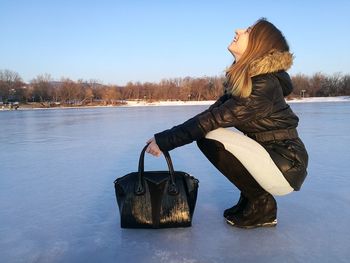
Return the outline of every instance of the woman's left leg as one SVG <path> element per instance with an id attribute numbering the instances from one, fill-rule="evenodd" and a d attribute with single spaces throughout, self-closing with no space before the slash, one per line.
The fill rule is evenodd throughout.
<path id="1" fill-rule="evenodd" d="M 251 175 L 248 171 L 237 158 L 225 149 L 224 145 L 218 141 L 210 139 L 203 138 L 199 140 L 198 139 L 197 144 L 199 148 L 211 163 L 232 183 L 240 190 L 245 197 L 250 197 L 252 198 L 260 195 L 266 192 L 256 181 Z"/>
<path id="2" fill-rule="evenodd" d="M 277 205 L 275 200 L 272 195 L 267 192 L 259 185 L 248 171 L 236 157 L 226 150 L 223 144 L 218 141 L 204 138 L 197 141 L 199 148 L 213 165 L 229 180 L 241 191 L 241 196 L 237 205 L 229 209 L 226 209 L 224 215 L 228 223 L 240 227 L 249 228 L 261 226 L 272 226 L 276 225 Z"/>
<path id="3" fill-rule="evenodd" d="M 227 222 L 233 225 L 246 228 L 251 228 L 261 226 L 274 226 L 277 222 L 277 203 L 271 194 L 284 195 L 293 191 L 293 189 L 289 184 L 271 158 L 269 154 L 260 144 L 246 136 L 220 127 L 219 129 L 209 132 L 204 139 L 197 141 L 199 147 L 211 162 L 233 183 L 239 188 L 244 196 L 248 199 L 244 209 L 227 217 Z"/>

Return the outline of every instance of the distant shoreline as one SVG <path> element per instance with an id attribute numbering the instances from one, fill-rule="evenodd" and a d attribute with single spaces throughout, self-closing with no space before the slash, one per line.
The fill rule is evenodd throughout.
<path id="1" fill-rule="evenodd" d="M 158 106 L 186 106 L 205 105 L 209 105 L 213 104 L 216 100 L 202 101 L 161 101 L 149 102 L 141 100 L 139 101 L 126 101 L 125 100 L 126 104 L 118 105 L 110 105 L 102 106 L 104 105 L 88 106 L 78 106 L 66 107 L 62 106 L 58 107 L 47 107 L 49 108 L 41 107 L 24 107 L 20 106 L 17 110 L 21 111 L 26 110 L 44 110 L 67 109 L 79 109 L 100 108 L 125 107 Z M 331 102 L 350 102 L 350 96 L 338 96 L 336 97 L 312 97 L 297 99 L 285 100 L 289 103 L 308 103 Z M 15 111 L 14 109 L 0 108 L 0 112 L 3 111 Z"/>

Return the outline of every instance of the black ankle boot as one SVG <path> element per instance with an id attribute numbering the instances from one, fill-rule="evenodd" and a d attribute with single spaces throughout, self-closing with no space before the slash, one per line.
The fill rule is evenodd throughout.
<path id="1" fill-rule="evenodd" d="M 251 228 L 267 226 L 276 226 L 277 222 L 277 205 L 275 200 L 272 195 L 267 192 L 255 198 L 248 201 L 246 207 L 240 212 L 234 215 L 230 216 L 226 218 L 227 223 L 231 224 L 231 225 L 243 228 Z"/>
<path id="2" fill-rule="evenodd" d="M 236 214 L 242 211 L 245 207 L 248 201 L 248 199 L 241 193 L 239 200 L 238 200 L 237 204 L 232 207 L 225 210 L 224 211 L 223 215 L 226 219 L 229 216 L 231 216 Z"/>

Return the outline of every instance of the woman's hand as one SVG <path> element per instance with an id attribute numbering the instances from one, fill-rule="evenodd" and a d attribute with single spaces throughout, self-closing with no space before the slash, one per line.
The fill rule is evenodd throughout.
<path id="1" fill-rule="evenodd" d="M 159 157 L 162 153 L 157 144 L 154 137 L 150 139 L 147 141 L 147 145 L 149 142 L 148 148 L 147 146 L 146 152 L 151 154 L 157 157 Z"/>

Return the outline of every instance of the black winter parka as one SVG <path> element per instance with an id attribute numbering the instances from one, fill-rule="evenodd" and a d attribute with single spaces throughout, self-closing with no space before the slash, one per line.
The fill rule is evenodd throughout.
<path id="1" fill-rule="evenodd" d="M 299 118 L 295 115 L 290 107 L 283 98 L 292 92 L 293 88 L 289 75 L 284 71 L 262 74 L 252 77 L 252 94 L 247 98 L 240 98 L 226 93 L 222 96 L 212 105 L 209 108 L 183 123 L 165 131 L 155 134 L 155 139 L 159 147 L 163 151 L 168 151 L 180 146 L 190 143 L 204 137 L 209 132 L 220 127 L 234 127 L 247 135 L 254 133 L 294 128 L 298 126 Z M 294 190 L 299 190 L 307 174 L 308 154 L 303 143 L 299 137 L 298 138 L 283 140 L 274 140 L 266 142 L 259 142 L 267 151 L 275 163 Z"/>

